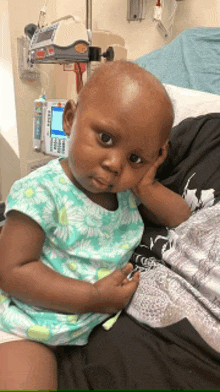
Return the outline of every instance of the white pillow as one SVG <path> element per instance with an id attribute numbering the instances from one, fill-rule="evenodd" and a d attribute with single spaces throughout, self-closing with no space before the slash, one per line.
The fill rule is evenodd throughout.
<path id="1" fill-rule="evenodd" d="M 188 117 L 194 117 L 205 114 L 209 113 L 220 112 L 220 95 L 199 91 L 186 88 L 179 87 L 168 84 L 164 84 L 164 88 L 165 87 L 173 103 L 174 107 L 175 117 L 173 126 L 179 123 L 184 119 Z"/>

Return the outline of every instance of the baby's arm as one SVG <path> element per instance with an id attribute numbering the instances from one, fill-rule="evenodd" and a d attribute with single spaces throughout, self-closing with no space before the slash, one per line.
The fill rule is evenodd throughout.
<path id="1" fill-rule="evenodd" d="M 181 196 L 167 188 L 155 180 L 155 174 L 158 168 L 162 163 L 166 157 L 167 153 L 167 145 L 165 145 L 162 150 L 162 154 L 152 166 L 150 169 L 133 190 L 137 197 L 138 197 L 142 204 L 139 208 L 141 213 L 148 219 L 157 224 L 165 226 L 172 228 L 177 226 L 184 221 L 188 219 L 191 214 L 190 208 L 186 202 Z"/>
<path id="2" fill-rule="evenodd" d="M 84 313 L 89 312 L 114 313 L 125 307 L 138 285 L 138 274 L 130 281 L 125 277 L 132 271 L 132 266 L 130 263 L 122 269 L 114 272 L 94 284 L 63 276 L 48 267 L 40 261 L 40 258 L 45 238 L 44 230 L 33 220 L 26 215 L 16 211 L 10 211 L 7 216 L 6 222 L 0 237 L 0 288 L 9 294 L 25 302 L 42 308 L 49 309 L 66 313 Z"/>

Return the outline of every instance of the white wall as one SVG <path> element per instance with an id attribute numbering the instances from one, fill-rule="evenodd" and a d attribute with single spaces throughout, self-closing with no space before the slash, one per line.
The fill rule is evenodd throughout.
<path id="1" fill-rule="evenodd" d="M 19 175 L 20 177 L 19 148 L 16 115 L 14 81 L 12 66 L 11 46 L 9 22 L 8 0 L 0 0 L 0 31 L 2 43 L 0 46 L 0 87 L 1 85 L 0 94 L 0 201 L 2 198 L 2 187 L 7 182 L 8 176 L 14 181 Z M 8 154 L 10 150 L 10 154 Z"/>
<path id="2" fill-rule="evenodd" d="M 154 0 L 146 0 L 146 19 L 141 22 L 128 22 L 126 18 L 127 14 L 127 0 L 92 0 L 92 8 L 93 30 L 101 29 L 110 31 L 113 33 L 121 35 L 125 40 L 128 51 L 128 59 L 133 59 L 148 51 L 152 50 L 157 47 L 164 44 L 164 40 L 156 31 L 156 25 L 152 20 L 153 6 L 157 2 Z M 57 14 L 61 16 L 65 15 L 67 13 L 79 15 L 84 21 L 86 17 L 85 2 L 86 1 L 76 2 L 69 0 L 65 0 L 61 1 L 57 1 Z"/>
<path id="3" fill-rule="evenodd" d="M 10 35 L 9 23 L 8 8 L 8 4 L 7 0 L 1 0 L 0 17 L 1 35 L 2 41 L 5 44 L 0 46 L 0 83 L 1 87 L 0 94 L 0 129 L 1 133 L 5 138 L 6 140 L 11 142 L 11 146 L 18 157 L 19 155 L 19 149 L 17 137 L 17 127 L 15 107 L 15 101 L 14 80 L 12 68 L 11 46 Z"/>
<path id="4" fill-rule="evenodd" d="M 179 3 L 177 12 L 176 17 L 176 22 L 173 33 L 176 35 L 182 31 L 187 28 L 198 26 L 215 27 L 220 27 L 220 0 L 186 0 Z"/>
<path id="5" fill-rule="evenodd" d="M 10 0 L 3 0 L 8 1 L 9 17 L 9 22 L 11 38 L 11 49 L 13 61 L 13 69 L 15 92 L 16 111 L 17 117 L 18 139 L 20 156 L 19 163 L 20 176 L 26 175 L 26 162 L 32 160 L 37 159 L 44 154 L 38 154 L 33 151 L 32 144 L 33 122 L 33 103 L 35 99 L 39 97 L 42 87 L 42 83 L 45 82 L 45 76 L 43 73 L 39 81 L 35 81 L 21 80 L 18 72 L 17 37 L 24 35 L 24 27 L 29 23 L 33 23 L 37 24 L 40 10 L 44 4 L 44 0 L 40 0 L 36 1 L 32 0 L 24 0 L 20 1 Z M 52 75 L 55 66 L 47 65 L 49 66 L 42 65 L 40 68 L 49 75 L 50 81 L 48 92 L 48 96 L 50 99 L 50 95 L 54 91 L 54 82 Z M 46 19 L 46 22 L 56 19 L 56 9 L 54 5 L 54 1 L 48 0 L 48 10 L 49 20 Z M 10 183 L 6 184 L 3 184 L 3 195 L 7 194 Z M 13 183 L 12 179 L 8 178 L 8 182 Z"/>
<path id="6" fill-rule="evenodd" d="M 117 34 L 122 35 L 125 40 L 128 51 L 128 59 L 134 59 L 159 47 L 169 42 L 169 40 L 164 40 L 157 31 L 156 24 L 152 19 L 153 11 L 153 7 L 156 3 L 156 0 L 146 0 L 146 19 L 140 22 L 129 22 L 126 20 L 127 10 L 127 0 L 92 0 L 93 18 L 93 30 L 102 29 L 109 30 Z M 173 32 L 172 39 L 184 29 L 195 26 L 220 26 L 220 0 L 186 0 L 177 2 L 177 10 Z M 57 0 L 57 15 L 62 16 L 68 13 L 77 14 L 85 20 L 85 1 Z"/>

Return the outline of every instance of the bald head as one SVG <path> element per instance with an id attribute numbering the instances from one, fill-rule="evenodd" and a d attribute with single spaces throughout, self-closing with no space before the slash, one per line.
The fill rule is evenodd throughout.
<path id="1" fill-rule="evenodd" d="M 167 128 L 171 129 L 174 117 L 174 113 L 171 101 L 163 85 L 156 77 L 146 70 L 131 62 L 121 60 L 119 61 L 107 62 L 100 65 L 93 73 L 79 94 L 78 105 L 79 103 L 79 110 L 87 108 L 92 105 L 99 103 L 100 104 L 108 104 L 109 108 L 119 106 L 125 112 L 138 111 L 141 117 L 145 114 L 146 110 L 156 117 L 160 116 L 162 120 L 163 118 L 171 125 Z M 103 103 L 103 98 L 106 97 L 105 103 Z M 166 134 L 165 139 L 170 135 Z"/>
<path id="2" fill-rule="evenodd" d="M 120 60 L 119 61 L 107 62 L 100 65 L 93 73 L 81 91 L 79 97 L 79 103 L 83 99 L 93 99 L 100 90 L 100 89 L 108 91 L 111 90 L 115 93 L 117 93 L 119 89 L 119 85 L 124 88 L 128 95 L 126 100 L 131 100 L 136 97 L 139 89 L 146 89 L 146 91 L 152 95 L 152 98 L 167 100 L 167 103 L 170 107 L 172 112 L 172 105 L 169 97 L 161 82 L 152 74 L 134 63 L 128 61 Z"/>

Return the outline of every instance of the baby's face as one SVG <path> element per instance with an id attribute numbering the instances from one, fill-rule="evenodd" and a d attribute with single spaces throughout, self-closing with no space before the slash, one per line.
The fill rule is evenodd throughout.
<path id="1" fill-rule="evenodd" d="M 158 135 L 161 134 L 160 129 L 162 125 L 160 117 L 155 115 L 153 105 L 148 105 L 144 102 L 140 103 L 139 100 L 131 106 L 122 96 L 111 99 L 112 97 L 100 94 L 96 102 L 90 102 L 90 104 L 84 104 L 81 110 L 77 109 L 76 117 L 73 124 L 71 135 L 68 163 L 75 183 L 80 186 L 80 188 L 93 193 L 99 193 L 108 192 L 113 193 L 128 189 L 133 188 L 156 160 L 160 149 L 164 143 Z"/>

